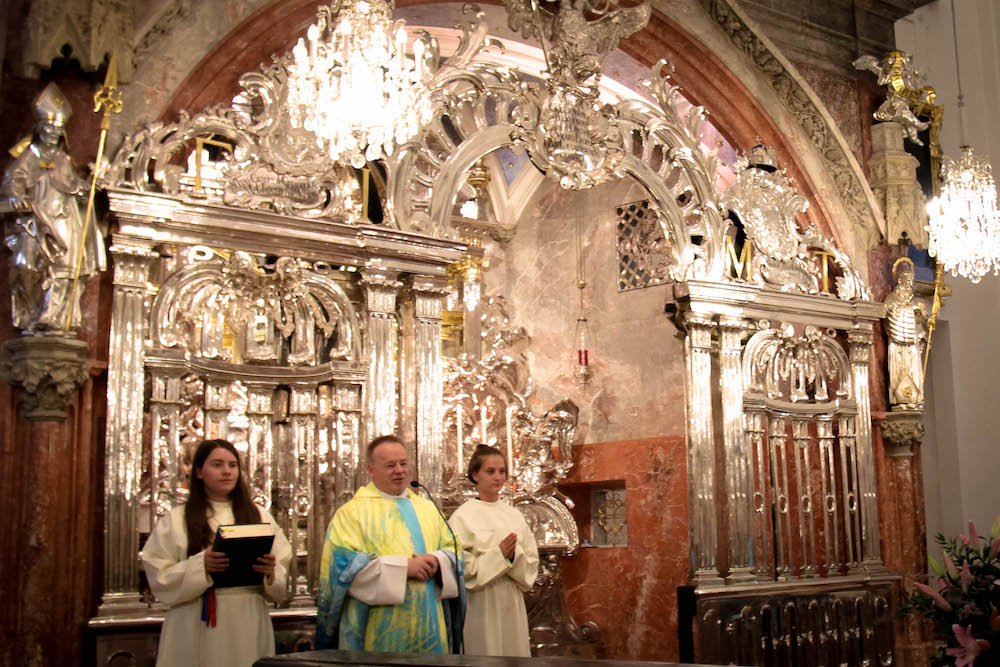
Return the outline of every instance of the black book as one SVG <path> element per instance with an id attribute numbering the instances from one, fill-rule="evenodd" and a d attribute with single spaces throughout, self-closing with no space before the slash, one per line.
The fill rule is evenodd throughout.
<path id="1" fill-rule="evenodd" d="M 270 552 L 274 541 L 274 528 L 267 523 L 218 526 L 212 550 L 226 554 L 230 563 L 225 571 L 210 574 L 216 588 L 263 585 L 264 575 L 252 569 L 258 558 Z"/>

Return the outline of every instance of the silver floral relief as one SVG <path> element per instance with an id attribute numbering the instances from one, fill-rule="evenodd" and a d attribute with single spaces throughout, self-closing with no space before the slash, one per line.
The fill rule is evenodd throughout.
<path id="1" fill-rule="evenodd" d="M 542 109 L 544 91 L 512 69 L 486 63 L 474 63 L 461 73 L 435 79 L 434 94 L 442 100 L 434 121 L 388 160 L 388 204 L 395 227 L 446 237 L 458 237 L 458 231 L 450 226 L 457 194 L 469 171 L 484 155 L 499 149 L 528 150 L 531 157 L 530 143 Z M 725 271 L 723 206 L 715 190 L 716 151 L 706 152 L 701 142 L 701 126 L 706 113 L 698 106 L 683 114 L 679 113 L 680 92 L 669 82 L 669 65 L 662 61 L 652 69 L 648 88 L 656 104 L 641 100 L 626 100 L 604 111 L 622 138 L 623 152 L 617 171 L 633 176 L 647 191 L 666 243 L 659 244 L 669 255 L 669 274 L 671 279 L 721 278 Z M 484 223 L 485 232 L 493 231 L 488 223 Z M 547 164 L 535 162 L 543 172 Z M 482 48 L 470 40 L 470 48 Z"/>
<path id="2" fill-rule="evenodd" d="M 283 87 L 283 66 L 276 63 L 257 73 L 247 74 L 240 80 L 244 90 L 229 107 L 216 105 L 193 115 L 183 110 L 175 123 L 152 122 L 127 138 L 103 171 L 100 182 L 102 187 L 126 189 L 177 196 L 190 201 L 207 201 L 241 208 L 270 210 L 281 214 L 328 219 L 355 224 L 360 221 L 362 210 L 360 184 L 353 170 L 323 161 L 307 138 L 293 132 L 285 119 L 270 119 L 267 114 L 276 113 L 273 96 Z M 263 108 L 260 115 L 253 110 Z"/>
<path id="3" fill-rule="evenodd" d="M 836 340 L 834 330 L 822 331 L 808 324 L 799 334 L 793 324 L 783 323 L 777 328 L 764 330 L 754 335 L 746 345 L 744 363 L 746 391 L 764 395 L 769 399 L 786 399 L 794 403 L 811 400 L 820 402 L 852 398 L 850 365 L 846 353 Z"/>
<path id="4" fill-rule="evenodd" d="M 575 522 L 559 501 L 538 503 L 559 495 L 555 486 L 564 479 L 573 465 L 571 449 L 579 410 L 571 401 L 564 400 L 541 415 L 527 407 L 533 389 L 524 348 L 528 336 L 523 329 L 512 325 L 503 297 L 495 296 L 486 300 L 483 319 L 484 355 L 479 359 L 466 355 L 446 361 L 444 376 L 444 409 L 445 470 L 448 474 L 444 491 L 450 502 L 457 503 L 475 493 L 464 477 L 464 469 L 477 444 L 489 444 L 508 454 L 513 500 L 535 523 L 539 544 L 575 549 L 578 543 L 578 532 Z"/>
<path id="5" fill-rule="evenodd" d="M 343 289 L 332 279 L 304 266 L 302 261 L 290 258 L 279 258 L 271 269 L 265 269 L 259 257 L 238 250 L 224 260 L 214 259 L 193 262 L 171 275 L 160 288 L 151 312 L 152 336 L 157 345 L 170 348 L 182 345 L 193 356 L 239 363 L 279 363 L 291 366 L 312 365 L 333 360 L 357 360 L 361 358 L 360 322 Z"/>
<path id="6" fill-rule="evenodd" d="M 871 299 L 870 291 L 844 252 L 837 248 L 834 242 L 813 225 L 800 233 L 795 216 L 807 210 L 809 203 L 795 188 L 783 169 L 779 170 L 773 149 L 762 144 L 752 148 L 747 155 L 739 157 L 734 167 L 738 179 L 724 195 L 724 202 L 751 244 L 750 265 L 746 278 L 750 283 L 785 291 L 797 291 L 809 294 L 831 293 L 844 300 Z"/>

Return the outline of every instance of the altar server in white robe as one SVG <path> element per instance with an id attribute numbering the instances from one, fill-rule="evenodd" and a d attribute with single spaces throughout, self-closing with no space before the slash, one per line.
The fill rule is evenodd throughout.
<path id="1" fill-rule="evenodd" d="M 529 630 L 523 593 L 531 589 L 537 577 L 539 559 L 536 541 L 521 513 L 499 497 L 507 478 L 507 462 L 499 449 L 479 444 L 469 463 L 467 477 L 477 485 L 478 497 L 463 504 L 453 515 L 450 523 L 464 549 L 466 586 L 469 592 L 465 628 L 466 653 L 471 655 L 530 656 Z"/>
<path id="2" fill-rule="evenodd" d="M 156 667 L 247 667 L 259 658 L 275 654 L 274 634 L 267 601 L 279 602 L 285 597 L 288 567 L 291 557 L 290 544 L 268 512 L 251 501 L 235 447 L 226 440 L 207 440 L 200 444 L 193 459 L 189 498 L 186 504 L 174 508 L 159 520 L 141 552 L 142 562 L 151 588 L 157 599 L 168 606 L 159 641 Z M 267 523 L 273 526 L 275 536 L 271 553 L 259 558 L 253 569 L 264 575 L 264 585 L 214 589 L 211 574 L 224 571 L 229 564 L 223 553 L 210 550 L 218 525 Z"/>

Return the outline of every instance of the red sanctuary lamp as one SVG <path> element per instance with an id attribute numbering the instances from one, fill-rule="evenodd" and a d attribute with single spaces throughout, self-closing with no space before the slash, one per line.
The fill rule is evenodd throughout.
<path id="1" fill-rule="evenodd" d="M 575 337 L 576 349 L 576 361 L 577 365 L 575 374 L 578 381 L 582 384 L 588 384 L 591 378 L 590 357 L 589 347 L 590 339 L 590 335 L 588 321 L 584 316 L 583 301 L 583 290 L 587 282 L 580 280 L 577 285 L 580 290 L 581 305 L 580 308 L 580 316 L 577 320 Z"/>

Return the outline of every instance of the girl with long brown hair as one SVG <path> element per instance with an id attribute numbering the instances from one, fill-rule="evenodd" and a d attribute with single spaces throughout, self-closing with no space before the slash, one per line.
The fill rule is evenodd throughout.
<path id="1" fill-rule="evenodd" d="M 466 653 L 470 655 L 530 656 L 527 616 L 523 593 L 531 589 L 537 576 L 539 559 L 536 540 L 521 513 L 500 497 L 508 476 L 508 464 L 501 451 L 491 446 L 479 445 L 469 461 L 467 476 L 477 487 L 478 495 L 457 509 L 449 522 L 458 537 L 464 551 L 465 580 L 468 591 L 464 637 Z"/>
<path id="2" fill-rule="evenodd" d="M 279 602 L 284 599 L 287 585 L 287 569 L 291 556 L 291 547 L 275 521 L 265 509 L 253 503 L 241 469 L 239 451 L 227 440 L 205 440 L 197 447 L 192 464 L 188 502 L 172 510 L 158 521 L 142 552 L 143 565 L 153 592 L 159 600 L 169 607 L 161 632 L 156 667 L 187 667 L 191 665 L 246 666 L 262 657 L 274 654 L 274 637 L 267 601 Z M 225 554 L 211 550 L 218 525 L 269 523 L 275 532 L 271 553 L 259 558 L 252 570 L 265 576 L 263 585 L 215 589 L 212 575 L 226 570 L 229 564 Z"/>

